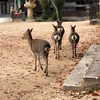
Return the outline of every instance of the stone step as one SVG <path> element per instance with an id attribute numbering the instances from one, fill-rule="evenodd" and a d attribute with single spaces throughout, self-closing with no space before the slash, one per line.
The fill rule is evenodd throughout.
<path id="1" fill-rule="evenodd" d="M 87 88 L 84 84 L 83 76 L 87 73 L 86 72 L 88 69 L 90 65 L 93 60 L 93 59 L 95 56 L 97 52 L 98 46 L 99 45 L 94 45 L 96 44 L 90 46 L 90 47 L 83 57 L 79 63 L 69 76 L 63 85 L 63 90 L 68 90 L 66 91 L 73 90 L 86 90 Z"/>
<path id="2" fill-rule="evenodd" d="M 91 88 L 91 90 L 95 90 L 100 89 L 100 45 L 99 45 L 96 55 L 92 62 L 85 75 L 83 76 L 85 85 L 89 88 Z"/>

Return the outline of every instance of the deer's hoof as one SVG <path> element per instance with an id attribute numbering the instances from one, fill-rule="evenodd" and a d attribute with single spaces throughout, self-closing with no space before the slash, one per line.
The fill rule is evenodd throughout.
<path id="1" fill-rule="evenodd" d="M 54 58 L 57 59 L 57 57 Z"/>
<path id="2" fill-rule="evenodd" d="M 41 65 L 41 70 L 43 70 L 43 67 Z"/>
<path id="3" fill-rule="evenodd" d="M 61 46 L 60 48 L 59 46 L 59 50 L 62 50 Z"/>
<path id="4" fill-rule="evenodd" d="M 43 72 L 46 73 L 46 70 Z"/>
<path id="5" fill-rule="evenodd" d="M 72 55 L 72 59 L 73 58 L 76 56 Z"/>
<path id="6" fill-rule="evenodd" d="M 76 56 L 72 56 L 72 58 L 76 58 Z"/>
<path id="7" fill-rule="evenodd" d="M 48 73 L 46 73 L 46 76 L 48 76 Z"/>

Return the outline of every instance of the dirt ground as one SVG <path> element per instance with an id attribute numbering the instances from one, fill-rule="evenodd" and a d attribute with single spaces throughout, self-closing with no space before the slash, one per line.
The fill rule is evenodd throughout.
<path id="1" fill-rule="evenodd" d="M 1 23 L 0 26 L 0 77 L 0 100 L 100 100 L 100 95 L 98 96 L 91 96 L 94 94 L 81 94 L 81 96 L 79 92 L 74 93 L 74 95 L 70 95 L 72 94 L 68 92 L 70 91 L 63 91 L 62 88 L 62 84 L 64 83 L 68 76 L 78 63 L 87 50 L 91 44 L 96 44 L 100 43 L 100 29 L 99 25 L 90 26 L 88 21 L 83 21 L 79 22 L 63 22 L 63 25 L 65 29 L 65 32 L 62 45 L 62 49 L 60 52 L 61 59 L 57 61 L 54 57 L 53 48 L 54 45 L 52 40 L 51 39 L 51 35 L 53 31 L 53 28 L 52 23 L 56 25 L 58 23 L 54 22 L 13 22 Z M 33 28 L 33 30 L 32 34 L 33 38 L 41 38 L 46 40 L 50 42 L 51 47 L 49 57 L 49 77 L 46 77 L 44 73 L 40 68 L 39 65 L 37 71 L 34 71 L 34 57 L 32 53 L 28 44 L 27 40 L 22 40 L 23 33 L 29 28 Z M 68 37 L 70 33 L 70 25 L 76 25 L 76 32 L 80 35 L 80 39 L 79 43 L 77 47 L 77 52 L 78 58 L 74 59 L 71 58 L 71 46 L 68 40 Z M 43 67 L 45 67 L 45 63 L 43 59 L 41 59 L 41 60 Z"/>

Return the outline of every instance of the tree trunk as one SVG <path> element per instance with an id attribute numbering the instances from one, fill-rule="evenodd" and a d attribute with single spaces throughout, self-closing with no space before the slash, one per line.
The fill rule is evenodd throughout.
<path id="1" fill-rule="evenodd" d="M 99 1 L 99 13 L 100 11 L 100 0 Z"/>
<path id="2" fill-rule="evenodd" d="M 58 11 L 58 9 L 55 4 L 53 0 L 51 0 L 52 4 L 54 7 L 56 12 L 57 20 L 60 21 Z"/>

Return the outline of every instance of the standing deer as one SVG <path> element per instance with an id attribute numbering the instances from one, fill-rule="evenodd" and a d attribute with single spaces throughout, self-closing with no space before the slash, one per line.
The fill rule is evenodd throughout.
<path id="1" fill-rule="evenodd" d="M 35 59 L 35 72 L 37 69 L 37 58 L 39 62 L 39 64 L 40 66 L 43 71 L 43 69 L 42 65 L 40 61 L 40 56 L 42 56 L 46 63 L 46 68 L 45 66 L 44 74 L 45 72 L 47 77 L 48 75 L 48 59 L 49 51 L 51 46 L 50 46 L 49 42 L 45 41 L 47 40 L 37 39 L 33 39 L 31 34 L 33 29 L 27 29 L 27 30 L 24 34 L 22 38 L 23 39 L 27 39 L 31 49 L 34 55 Z"/>
<path id="2" fill-rule="evenodd" d="M 76 47 L 79 41 L 80 37 L 78 34 L 78 33 L 75 32 L 75 29 L 76 25 L 72 26 L 71 24 L 71 32 L 69 36 L 69 42 L 71 43 L 72 47 L 72 58 L 75 58 L 76 56 Z"/>
<path id="3" fill-rule="evenodd" d="M 55 59 L 60 59 L 59 46 L 60 48 L 61 42 L 61 35 L 59 31 L 58 33 L 58 29 L 57 26 L 56 26 L 52 24 L 54 28 L 54 32 L 53 32 L 51 37 L 54 42 L 54 47 Z"/>
<path id="4" fill-rule="evenodd" d="M 61 34 L 61 44 L 59 49 L 61 50 L 62 48 L 62 39 L 65 32 L 65 30 L 63 26 L 62 25 L 63 21 L 57 21 L 57 24 L 58 30 Z"/>

